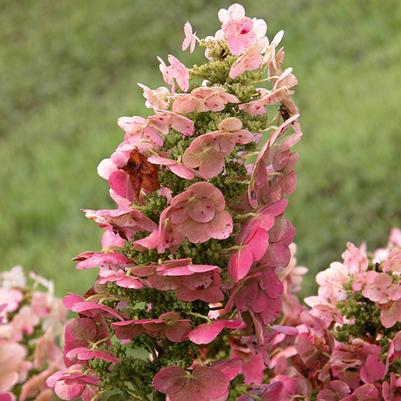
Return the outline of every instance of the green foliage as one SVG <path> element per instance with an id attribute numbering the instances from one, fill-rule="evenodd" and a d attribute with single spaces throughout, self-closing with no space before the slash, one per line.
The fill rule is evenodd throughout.
<path id="1" fill-rule="evenodd" d="M 115 122 L 120 115 L 144 114 L 142 94 L 135 84 L 139 81 L 155 88 L 161 84 L 155 55 L 165 58 L 168 52 L 178 55 L 189 65 L 189 59 L 199 63 L 201 55 L 182 54 L 178 48 L 184 22 L 189 18 L 198 32 L 212 32 L 218 25 L 215 15 L 218 8 L 229 5 L 228 1 L 176 0 L 173 8 L 168 0 L 64 1 L 40 0 L 6 1 L 2 3 L 0 19 L 0 71 L 2 78 L 0 102 L 1 211 L 0 225 L 2 270 L 18 262 L 56 280 L 58 292 L 84 291 L 93 276 L 92 271 L 75 276 L 70 258 L 84 249 L 99 249 L 99 231 L 78 212 L 80 208 L 113 208 L 107 194 L 107 184 L 96 176 L 96 165 L 118 144 L 122 134 Z M 401 94 L 399 90 L 401 75 L 401 3 L 396 0 L 356 0 L 352 1 L 302 0 L 244 0 L 247 14 L 270 20 L 269 37 L 284 27 L 286 31 L 287 65 L 292 65 L 300 83 L 296 90 L 296 100 L 301 110 L 304 135 L 300 145 L 299 186 L 290 206 L 290 215 L 296 227 L 300 262 L 311 267 L 311 275 L 338 257 L 348 239 L 358 243 L 366 238 L 371 249 L 383 243 L 390 226 L 401 224 L 400 112 Z"/>

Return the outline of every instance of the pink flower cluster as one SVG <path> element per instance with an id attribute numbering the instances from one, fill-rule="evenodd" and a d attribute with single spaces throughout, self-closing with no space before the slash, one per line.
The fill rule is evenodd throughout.
<path id="1" fill-rule="evenodd" d="M 223 401 L 263 383 L 269 364 L 270 326 L 280 315 L 284 285 L 281 280 L 291 257 L 290 245 L 295 235 L 294 227 L 284 216 L 288 202 L 286 198 L 296 187 L 295 166 L 297 155 L 292 149 L 302 136 L 298 110 L 291 99 L 296 80 L 290 69 L 282 71 L 284 51 L 277 48 L 283 35 L 279 33 L 269 42 L 264 21 L 246 17 L 243 6 L 235 4 L 219 12 L 221 28 L 214 37 L 199 39 L 189 23 L 185 23 L 183 49 L 194 52 L 196 44 L 205 48 L 207 63 L 189 69 L 173 55 L 168 56 L 168 63 L 159 58 L 161 72 L 167 87 L 152 89 L 140 83 L 147 105 L 155 113 L 147 117 L 121 117 L 117 122 L 124 132 L 124 138 L 112 155 L 98 165 L 98 174 L 108 181 L 111 196 L 118 208 L 111 210 L 84 210 L 86 217 L 96 222 L 103 231 L 101 251 L 84 251 L 76 257 L 78 269 L 98 268 L 97 281 L 84 297 L 71 294 L 64 299 L 66 307 L 79 315 L 66 325 L 64 356 L 66 368 L 50 377 L 47 382 L 61 399 L 70 400 L 81 397 L 85 401 L 112 391 L 111 382 L 122 365 L 127 369 L 126 350 L 146 347 L 145 362 L 132 363 L 132 381 L 116 390 L 126 398 L 134 394 L 137 400 L 146 400 L 150 391 L 154 400 L 184 401 L 196 395 L 198 401 Z M 274 384 L 260 387 L 263 397 L 278 393 L 280 385 Z M 250 90 L 262 75 L 266 87 Z M 272 122 L 267 117 L 268 106 L 277 113 Z M 140 364 L 150 364 L 148 370 L 135 371 Z M 242 385 L 239 390 L 231 382 L 236 378 Z"/>
<path id="2" fill-rule="evenodd" d="M 367 254 L 365 245 L 358 247 L 349 242 L 342 256 L 344 261 L 332 263 L 328 269 L 319 273 L 316 280 L 319 286 L 318 295 L 305 298 L 308 309 L 296 302 L 294 291 L 286 285 L 285 303 L 290 303 L 292 308 L 284 308 L 283 326 L 272 326 L 279 332 L 270 339 L 271 373 L 273 383 L 280 383 L 281 389 L 274 400 L 285 401 L 296 399 L 303 400 L 315 399 L 319 401 L 396 401 L 401 399 L 401 383 L 400 379 L 401 335 L 397 303 L 401 292 L 401 286 L 398 272 L 401 266 L 401 229 L 393 228 L 387 247 L 376 251 L 371 255 Z M 285 283 L 291 283 L 299 281 L 300 268 L 294 268 L 295 263 L 291 263 L 286 274 Z"/>
<path id="3" fill-rule="evenodd" d="M 0 273 L 0 400 L 17 401 L 29 400 L 40 401 L 52 400 L 53 393 L 46 385 L 46 380 L 50 375 L 63 366 L 63 357 L 58 345 L 63 326 L 66 319 L 66 312 L 60 300 L 54 297 L 52 283 L 31 272 L 33 286 L 29 287 L 21 266 L 15 266 L 9 271 Z M 38 288 L 43 287 L 45 291 Z"/>

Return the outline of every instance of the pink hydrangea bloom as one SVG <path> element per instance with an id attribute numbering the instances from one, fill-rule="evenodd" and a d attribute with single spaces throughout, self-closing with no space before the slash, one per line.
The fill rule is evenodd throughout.
<path id="1" fill-rule="evenodd" d="M 349 242 L 347 244 L 347 249 L 343 252 L 342 256 L 344 261 L 344 264 L 348 269 L 351 274 L 366 271 L 368 267 L 368 260 L 366 252 L 366 246 L 362 245 L 362 246 L 358 248 L 353 243 Z"/>
<path id="2" fill-rule="evenodd" d="M 169 54 L 168 60 L 170 64 L 168 67 L 162 59 L 158 57 L 160 64 L 159 68 L 162 73 L 164 81 L 170 86 L 171 84 L 172 92 L 175 92 L 175 83 L 180 87 L 182 91 L 186 92 L 189 87 L 189 74 L 188 69 L 175 57 Z"/>
<path id="3" fill-rule="evenodd" d="M 238 4 L 233 4 L 226 10 L 222 8 L 219 12 L 219 18 L 222 24 L 222 29 L 227 42 L 227 44 L 232 54 L 239 55 L 245 52 L 247 48 L 259 40 L 264 38 L 267 28 L 266 23 L 261 20 L 253 19 L 246 17 L 244 8 Z"/>
<path id="4" fill-rule="evenodd" d="M 236 145 L 251 143 L 255 136 L 246 129 L 242 129 L 242 122 L 237 118 L 231 117 L 225 119 L 219 123 L 219 130 L 204 134 L 196 138 L 185 151 L 182 159 L 184 164 L 189 168 L 194 169 L 198 168 L 200 176 L 209 179 L 218 175 L 223 171 L 225 162 L 225 157 L 232 153 Z"/>
<path id="5" fill-rule="evenodd" d="M 196 393 L 197 401 L 204 401 L 225 400 L 229 389 L 229 381 L 224 374 L 214 368 L 197 366 L 190 372 L 178 367 L 173 366 L 162 368 L 154 377 L 153 383 L 156 390 L 168 395 L 170 401 L 186 401 L 192 398 Z"/>
<path id="6" fill-rule="evenodd" d="M 63 400 L 70 401 L 82 398 L 83 401 L 90 401 L 94 395 L 95 387 L 98 383 L 98 378 L 95 376 L 87 373 L 83 373 L 83 367 L 77 363 L 64 370 L 57 372 L 49 377 L 46 382 L 49 387 L 54 389 L 57 396 Z"/>
<path id="7" fill-rule="evenodd" d="M 391 301 L 396 301 L 401 299 L 401 286 L 398 284 L 393 284 L 393 280 L 391 276 L 385 273 L 380 273 L 373 271 L 369 271 L 366 275 L 366 284 L 361 293 L 367 298 L 376 303 L 385 304 Z"/>
<path id="8" fill-rule="evenodd" d="M 211 238 L 222 239 L 226 238 L 231 234 L 233 227 L 233 223 L 231 215 L 225 209 L 225 202 L 224 197 L 220 190 L 208 182 L 200 182 L 192 185 L 184 192 L 173 198 L 170 204 L 161 214 L 158 232 L 158 248 L 159 252 L 163 252 L 167 249 L 178 245 L 185 238 L 194 243 L 199 243 L 204 242 Z"/>

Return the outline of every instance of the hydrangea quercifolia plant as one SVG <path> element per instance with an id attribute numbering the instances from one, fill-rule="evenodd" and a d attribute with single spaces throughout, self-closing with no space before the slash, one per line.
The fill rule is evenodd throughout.
<path id="1" fill-rule="evenodd" d="M 149 401 L 154 400 L 185 401 L 196 395 L 196 401 L 235 400 L 253 390 L 273 395 L 282 389 L 280 384 L 266 385 L 270 338 L 276 331 L 270 325 L 280 316 L 283 285 L 279 276 L 290 260 L 290 245 L 294 237 L 294 228 L 284 216 L 288 197 L 296 187 L 295 165 L 298 155 L 291 149 L 301 138 L 298 109 L 290 97 L 297 82 L 291 68 L 283 69 L 284 49 L 279 47 L 283 31 L 268 40 L 265 21 L 247 17 L 242 6 L 235 4 L 218 12 L 222 28 L 214 35 L 200 40 L 187 21 L 182 49 L 193 52 L 197 46 L 205 49 L 206 63 L 188 68 L 172 55 L 160 60 L 160 70 L 167 87 L 153 89 L 141 84 L 147 107 L 154 111 L 149 117 L 121 117 L 117 122 L 124 132 L 124 139 L 111 156 L 100 163 L 98 173 L 109 183 L 110 195 L 118 207 L 112 210 L 85 210 L 86 216 L 95 221 L 104 232 L 101 251 L 86 251 L 76 257 L 78 269 L 99 268 L 98 279 L 83 298 L 72 293 L 65 298 L 65 306 L 78 314 L 65 328 L 65 369 L 50 377 L 48 383 L 62 399 L 101 399 Z"/>

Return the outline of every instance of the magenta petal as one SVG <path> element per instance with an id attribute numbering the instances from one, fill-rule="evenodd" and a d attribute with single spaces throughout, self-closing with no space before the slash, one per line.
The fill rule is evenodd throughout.
<path id="1" fill-rule="evenodd" d="M 207 344 L 213 341 L 220 333 L 224 328 L 236 329 L 244 327 L 243 322 L 239 321 L 219 320 L 214 322 L 210 323 L 203 324 L 198 326 L 189 333 L 188 337 L 193 343 L 198 344 Z"/>
<path id="2" fill-rule="evenodd" d="M 134 190 L 130 181 L 129 175 L 123 171 L 119 170 L 112 173 L 109 177 L 109 184 L 111 189 L 118 195 L 132 202 L 135 198 L 134 194 Z"/>
<path id="3" fill-rule="evenodd" d="M 248 246 L 244 246 L 239 250 L 234 252 L 230 258 L 228 266 L 230 273 L 233 278 L 235 282 L 237 282 L 244 278 L 248 273 L 253 263 L 254 258 L 252 253 Z"/>
<path id="4" fill-rule="evenodd" d="M 360 371 L 361 378 L 364 383 L 374 383 L 383 380 L 384 376 L 386 373 L 386 368 L 384 363 L 380 359 L 377 355 L 369 355 L 366 360 L 365 364 Z"/>
<path id="5" fill-rule="evenodd" d="M 263 355 L 259 353 L 254 355 L 247 361 L 243 363 L 243 371 L 245 383 L 250 384 L 252 383 L 257 384 L 261 384 L 263 381 L 265 367 Z"/>
<path id="6" fill-rule="evenodd" d="M 71 293 L 67 295 L 63 298 L 63 301 L 64 305 L 67 309 L 71 309 L 76 303 L 84 301 L 84 298 L 76 294 L 72 293 Z"/>
<path id="7" fill-rule="evenodd" d="M 116 318 L 120 320 L 123 320 L 121 316 L 113 309 L 111 307 L 93 302 L 83 301 L 85 302 L 79 302 L 74 304 L 71 309 L 73 311 L 81 314 L 85 314 L 87 312 L 93 312 L 91 311 L 103 313 L 112 317 Z"/>

